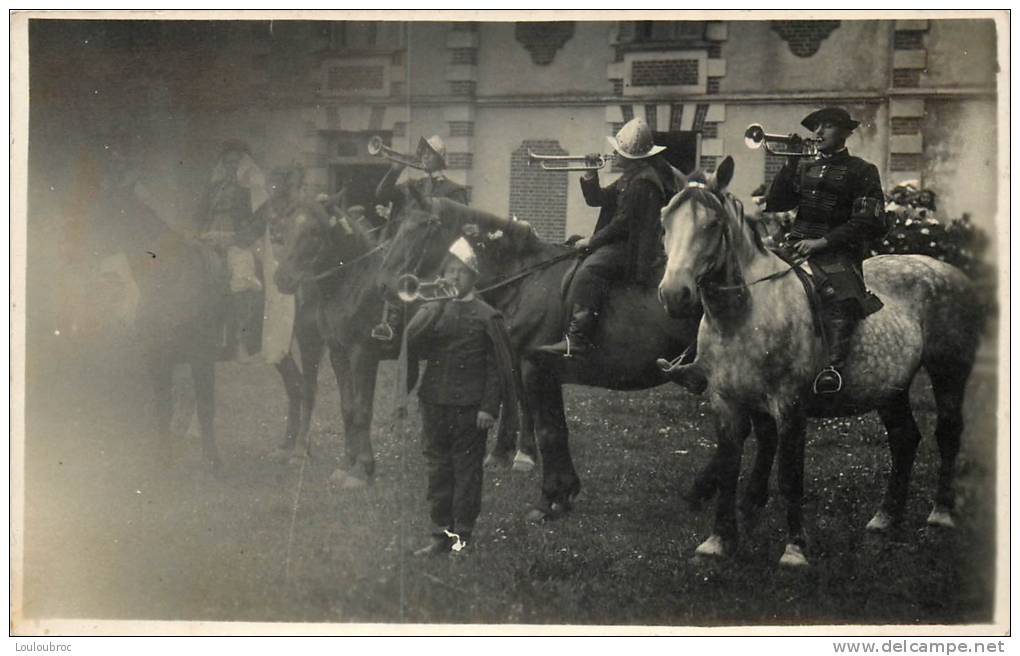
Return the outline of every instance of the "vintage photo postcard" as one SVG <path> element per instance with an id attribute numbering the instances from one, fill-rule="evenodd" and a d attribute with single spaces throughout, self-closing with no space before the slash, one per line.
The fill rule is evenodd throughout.
<path id="1" fill-rule="evenodd" d="M 857 634 L 1000 636 L 1009 632 L 1009 16 L 1007 11 L 502 11 L 28 11 L 11 13 L 11 633 L 16 636 L 317 633 L 834 635 Z"/>

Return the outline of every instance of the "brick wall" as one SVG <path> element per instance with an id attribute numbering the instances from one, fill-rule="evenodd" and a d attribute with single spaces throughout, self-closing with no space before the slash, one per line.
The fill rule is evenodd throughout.
<path id="1" fill-rule="evenodd" d="M 474 136 L 474 122 L 470 121 L 451 121 L 448 123 L 449 127 L 449 132 L 450 136 Z"/>
<path id="2" fill-rule="evenodd" d="M 772 29 L 787 43 L 792 53 L 799 57 L 810 57 L 818 51 L 823 41 L 840 25 L 840 21 L 833 21 L 815 20 L 811 21 L 801 20 L 779 20 L 771 22 Z"/>
<path id="3" fill-rule="evenodd" d="M 636 86 L 688 86 L 698 84 L 699 64 L 697 60 L 687 59 L 671 59 L 669 60 L 651 60 L 633 61 L 631 71 L 631 85 Z"/>
<path id="4" fill-rule="evenodd" d="M 920 87 L 921 69 L 895 69 L 893 73 L 893 87 L 910 88 Z"/>
<path id="5" fill-rule="evenodd" d="M 465 95 L 472 96 L 475 94 L 476 82 L 472 81 L 453 81 L 449 83 L 451 95 Z"/>
<path id="6" fill-rule="evenodd" d="M 472 168 L 473 162 L 473 153 L 448 153 L 446 160 L 448 169 L 468 169 Z"/>
<path id="7" fill-rule="evenodd" d="M 565 238 L 568 184 L 568 173 L 547 171 L 538 166 L 528 166 L 528 151 L 549 155 L 561 155 L 568 154 L 556 140 L 527 140 L 511 154 L 510 195 L 510 213 L 520 219 L 529 221 L 542 238 L 548 240 L 561 240 Z"/>
<path id="8" fill-rule="evenodd" d="M 764 165 L 764 181 L 767 186 L 771 184 L 775 177 L 785 164 L 785 157 L 777 156 L 767 152 L 765 152 Z"/>
<path id="9" fill-rule="evenodd" d="M 920 154 L 908 153 L 892 153 L 890 156 L 890 171 L 917 171 L 923 169 L 923 162 Z"/>
<path id="10" fill-rule="evenodd" d="M 477 65 L 477 56 L 478 50 L 475 48 L 453 48 L 449 50 L 451 58 L 449 63 L 456 65 L 462 64 Z"/>
<path id="11" fill-rule="evenodd" d="M 341 91 L 367 89 L 382 89 L 384 82 L 384 70 L 382 66 L 336 66 L 329 69 L 327 79 L 327 88 L 336 91 Z"/>
<path id="12" fill-rule="evenodd" d="M 922 117 L 893 117 L 891 120 L 891 131 L 893 135 L 908 135 L 917 134 L 921 132 Z"/>

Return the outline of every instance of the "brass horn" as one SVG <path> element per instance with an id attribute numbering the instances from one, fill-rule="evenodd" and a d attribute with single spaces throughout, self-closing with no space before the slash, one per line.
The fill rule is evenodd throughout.
<path id="1" fill-rule="evenodd" d="M 459 295 L 457 288 L 451 283 L 441 277 L 431 282 L 423 282 L 416 276 L 412 274 L 404 274 L 397 281 L 397 294 L 399 299 L 405 303 L 410 303 L 420 301 L 432 301 L 454 299 Z"/>
<path id="2" fill-rule="evenodd" d="M 764 147 L 766 151 L 774 155 L 791 157 L 812 156 L 817 154 L 818 139 L 800 139 L 801 150 L 777 149 L 770 146 L 770 142 L 789 146 L 792 141 L 790 136 L 767 133 L 761 124 L 752 124 L 745 130 L 744 143 L 748 148 L 753 149 Z"/>
<path id="3" fill-rule="evenodd" d="M 587 171 L 603 169 L 613 158 L 612 154 L 604 155 L 598 154 L 590 164 L 588 156 L 562 155 L 541 155 L 528 150 L 529 166 L 538 163 L 543 170 L 556 171 Z"/>
<path id="4" fill-rule="evenodd" d="M 378 136 L 374 136 L 368 140 L 367 148 L 368 154 L 374 157 L 381 157 L 400 164 L 404 166 L 422 170 L 426 170 L 424 166 L 417 157 L 413 157 L 399 152 L 385 145 L 382 138 Z"/>

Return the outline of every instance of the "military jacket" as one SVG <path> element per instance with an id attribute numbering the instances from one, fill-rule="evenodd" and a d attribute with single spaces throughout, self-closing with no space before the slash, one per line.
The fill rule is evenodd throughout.
<path id="1" fill-rule="evenodd" d="M 417 357 L 427 360 L 426 369 L 419 388 L 419 398 L 424 402 L 443 405 L 476 406 L 493 416 L 498 414 L 503 393 L 501 373 L 495 349 L 493 323 L 500 320 L 500 315 L 482 300 L 473 297 L 469 300 L 454 300 L 425 303 L 407 325 L 409 346 Z"/>
<path id="2" fill-rule="evenodd" d="M 811 158 L 804 158 L 796 165 L 789 163 L 777 174 L 766 197 L 766 212 L 780 212 L 798 208 L 798 213 L 791 232 L 795 239 L 825 238 L 830 246 L 823 252 L 846 257 L 858 263 L 866 256 L 868 243 L 884 230 L 883 217 L 884 196 L 878 170 L 876 166 L 843 150 L 828 157 L 821 155 Z"/>
<path id="3" fill-rule="evenodd" d="M 581 188 L 587 205 L 602 208 L 589 245 L 593 251 L 611 243 L 626 242 L 628 261 L 626 279 L 641 283 L 652 282 L 652 272 L 662 256 L 660 211 L 665 202 L 667 189 L 658 173 L 649 163 L 630 171 L 606 187 L 601 187 L 596 179 L 581 178 Z"/>
<path id="4" fill-rule="evenodd" d="M 468 204 L 466 188 L 454 182 L 443 175 L 427 176 L 409 180 L 397 186 L 396 181 L 400 174 L 390 170 L 376 187 L 376 201 L 383 204 L 401 201 L 400 185 L 415 189 L 422 197 L 431 198 L 446 198 L 464 205 Z"/>

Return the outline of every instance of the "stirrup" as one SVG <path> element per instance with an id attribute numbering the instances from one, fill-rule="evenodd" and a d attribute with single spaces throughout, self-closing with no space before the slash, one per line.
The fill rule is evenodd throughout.
<path id="1" fill-rule="evenodd" d="M 393 329 L 387 322 L 382 322 L 374 326 L 370 334 L 371 338 L 380 341 L 392 341 L 395 336 Z"/>
<path id="2" fill-rule="evenodd" d="M 821 371 L 816 377 L 813 383 L 812 389 L 813 393 L 817 395 L 832 394 L 840 392 L 843 386 L 843 380 L 841 374 L 831 365 Z M 836 381 L 836 388 L 831 390 L 819 390 L 819 380 L 826 374 L 830 372 L 835 375 Z"/>

